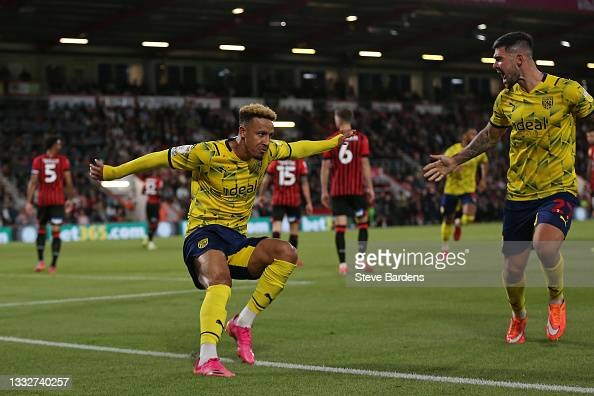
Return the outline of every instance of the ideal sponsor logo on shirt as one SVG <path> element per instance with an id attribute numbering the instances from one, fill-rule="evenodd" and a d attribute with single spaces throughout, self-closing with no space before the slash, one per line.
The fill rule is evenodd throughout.
<path id="1" fill-rule="evenodd" d="M 548 125 L 548 120 L 546 117 L 541 119 L 536 118 L 532 121 L 527 121 L 523 119 L 518 122 L 512 122 L 512 128 L 519 132 L 527 130 L 535 130 L 539 131 L 542 130 L 546 130 Z"/>
<path id="2" fill-rule="evenodd" d="M 229 196 L 244 196 L 248 194 L 254 193 L 256 191 L 257 185 L 255 184 L 247 184 L 249 185 L 238 187 L 240 186 L 236 186 L 232 188 L 223 187 L 224 192 L 224 195 Z"/>

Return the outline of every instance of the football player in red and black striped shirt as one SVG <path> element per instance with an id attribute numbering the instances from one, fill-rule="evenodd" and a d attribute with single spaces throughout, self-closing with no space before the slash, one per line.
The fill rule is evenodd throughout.
<path id="1" fill-rule="evenodd" d="M 63 222 L 65 201 L 64 192 L 64 186 L 69 199 L 73 198 L 74 193 L 69 160 L 64 156 L 59 154 L 63 144 L 59 137 L 51 136 L 46 141 L 46 153 L 35 157 L 32 164 L 31 176 L 27 187 L 26 210 L 29 214 L 33 212 L 33 197 L 36 190 L 38 190 L 37 199 L 37 214 L 39 225 L 36 245 L 38 254 L 38 263 L 34 271 L 39 272 L 45 270 L 44 255 L 46 236 L 46 226 L 49 220 L 51 225 L 52 239 L 52 262 L 48 272 L 55 272 L 61 246 L 60 227 Z"/>
<path id="2" fill-rule="evenodd" d="M 359 252 L 365 252 L 368 239 L 368 217 L 367 208 L 374 200 L 375 196 L 373 188 L 369 155 L 369 144 L 368 139 L 363 133 L 355 130 L 352 136 L 347 139 L 343 145 L 323 154 L 323 159 L 321 171 L 321 179 L 322 205 L 332 209 L 335 219 L 335 240 L 339 261 L 339 273 L 347 274 L 347 266 L 345 258 L 345 232 L 347 224 L 347 217 L 352 217 L 357 225 L 358 231 Z M 330 136 L 335 136 L 343 131 L 352 129 L 353 113 L 350 109 L 340 109 L 335 112 L 334 117 L 338 130 Z M 328 182 L 331 177 L 331 183 L 330 192 L 328 192 Z"/>
<path id="3" fill-rule="evenodd" d="M 150 175 L 144 179 L 144 186 L 141 192 L 147 196 L 146 213 L 148 224 L 148 237 L 143 241 L 143 245 L 147 247 L 148 250 L 154 250 L 157 248 L 153 240 L 154 235 L 157 229 L 159 221 L 160 201 L 160 193 L 163 186 L 163 181 L 158 175 Z"/>
<path id="4" fill-rule="evenodd" d="M 308 170 L 307 165 L 303 159 L 274 160 L 269 166 L 260 188 L 258 202 L 260 206 L 264 206 L 265 202 L 264 195 L 272 181 L 273 186 L 272 203 L 272 238 L 280 238 L 281 228 L 283 218 L 286 214 L 290 227 L 290 234 L 289 241 L 296 249 L 298 244 L 299 225 L 301 214 L 301 193 L 302 191 L 306 203 L 305 208 L 308 215 L 313 214 L 313 209 L 308 178 Z"/>

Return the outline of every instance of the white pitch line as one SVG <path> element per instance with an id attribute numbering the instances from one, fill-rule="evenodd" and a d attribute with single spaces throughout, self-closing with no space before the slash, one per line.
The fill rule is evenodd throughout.
<path id="1" fill-rule="evenodd" d="M 52 304 L 73 303 L 77 302 L 94 301 L 119 300 L 164 296 L 193 293 L 198 289 L 189 289 L 187 290 L 155 292 L 151 292 L 131 294 L 114 295 L 70 298 L 62 299 L 42 300 L 6 303 L 0 303 L 0 308 L 4 308 L 22 306 L 43 305 Z M 238 290 L 253 289 L 254 285 L 245 284 L 235 286 L 231 289 Z M 293 284 L 295 286 L 311 284 L 313 282 L 307 281 L 289 281 L 289 284 Z"/>
<path id="2" fill-rule="evenodd" d="M 182 294 L 190 293 L 196 291 L 196 289 L 192 289 L 190 290 L 155 292 L 131 294 L 100 296 L 89 297 L 71 298 L 64 299 L 44 300 L 5 303 L 1 303 L 0 308 L 8 307 L 25 306 L 36 305 L 57 304 L 78 302 L 93 301 L 118 300 L 162 296 Z"/>
<path id="3" fill-rule="evenodd" d="M 85 275 L 63 274 L 56 275 L 53 275 L 52 278 L 65 279 L 88 280 L 130 281 L 163 281 L 186 282 L 191 278 L 187 277 L 161 277 L 139 276 L 124 276 L 102 275 Z M 42 274 L 0 274 L 0 278 L 4 277 L 8 278 L 47 279 L 47 277 Z"/>
<path id="4" fill-rule="evenodd" d="M 412 373 L 381 371 L 358 369 L 297 364 L 278 362 L 260 361 L 256 361 L 255 365 L 267 367 L 320 372 L 325 372 L 341 374 L 367 376 L 421 381 L 428 382 L 447 383 L 463 385 L 472 385 L 530 390 L 535 390 L 553 392 L 568 392 L 594 394 L 594 387 L 589 387 L 573 386 L 533 383 L 527 383 L 504 381 L 489 380 L 477 378 L 459 377 L 427 375 Z"/>
<path id="5" fill-rule="evenodd" d="M 96 280 L 133 281 L 163 281 L 186 282 L 191 280 L 190 276 L 184 277 L 155 277 L 140 275 L 121 276 L 113 275 L 86 275 L 64 274 L 58 274 L 51 277 L 58 279 Z M 4 277 L 9 278 L 27 278 L 44 280 L 48 278 L 42 274 L 22 274 L 0 273 L 0 278 Z M 312 281 L 302 280 L 289 280 L 288 284 L 296 285 L 297 284 L 312 284 Z M 235 280 L 234 283 L 254 282 L 253 281 L 239 280 Z"/>
<path id="6" fill-rule="evenodd" d="M 34 345 L 50 346 L 71 349 L 77 349 L 104 352 L 109 352 L 126 354 L 173 358 L 182 359 L 189 358 L 190 356 L 186 354 L 180 354 L 165 352 L 145 351 L 132 349 L 111 347 L 91 345 L 58 342 L 12 337 L 0 336 L 0 341 Z"/>
<path id="7" fill-rule="evenodd" d="M 335 367 L 264 361 L 257 361 L 255 366 L 269 367 L 282 369 L 364 376 L 442 383 L 483 386 L 552 392 L 566 392 L 590 394 L 594 394 L 594 387 L 586 387 L 562 385 L 489 380 L 474 378 L 428 375 L 390 371 L 382 371 Z M 81 344 L 57 342 L 4 336 L 0 336 L 0 341 L 25 344 L 104 352 L 182 359 L 190 359 L 190 355 L 184 354 L 102 346 Z M 232 359 L 222 358 L 226 362 L 232 362 Z"/>

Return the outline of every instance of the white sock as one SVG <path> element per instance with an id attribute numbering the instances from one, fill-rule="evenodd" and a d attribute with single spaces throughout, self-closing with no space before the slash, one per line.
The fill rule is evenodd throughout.
<path id="1" fill-rule="evenodd" d="M 251 327 L 257 315 L 256 313 L 252 311 L 246 306 L 243 309 L 239 314 L 236 324 L 241 327 Z"/>
<path id="2" fill-rule="evenodd" d="M 200 351 L 199 365 L 202 365 L 206 363 L 209 359 L 218 357 L 216 346 L 216 344 L 208 343 L 201 344 Z"/>

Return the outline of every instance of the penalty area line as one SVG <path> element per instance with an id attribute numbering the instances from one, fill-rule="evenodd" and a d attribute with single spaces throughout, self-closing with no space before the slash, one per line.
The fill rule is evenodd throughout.
<path id="1" fill-rule="evenodd" d="M 460 385 L 470 385 L 542 391 L 549 392 L 565 392 L 589 394 L 594 394 L 594 387 L 588 387 L 561 385 L 490 380 L 475 378 L 429 375 L 389 371 L 382 371 L 335 367 L 277 362 L 267 361 L 256 361 L 256 366 L 293 370 L 373 377 L 387 378 L 427 382 L 446 383 Z M 69 343 L 4 336 L 0 336 L 0 342 L 6 342 L 73 349 L 136 355 L 182 359 L 191 359 L 190 355 L 186 354 L 132 349 L 93 345 Z M 232 359 L 222 358 L 226 362 L 232 362 Z"/>

